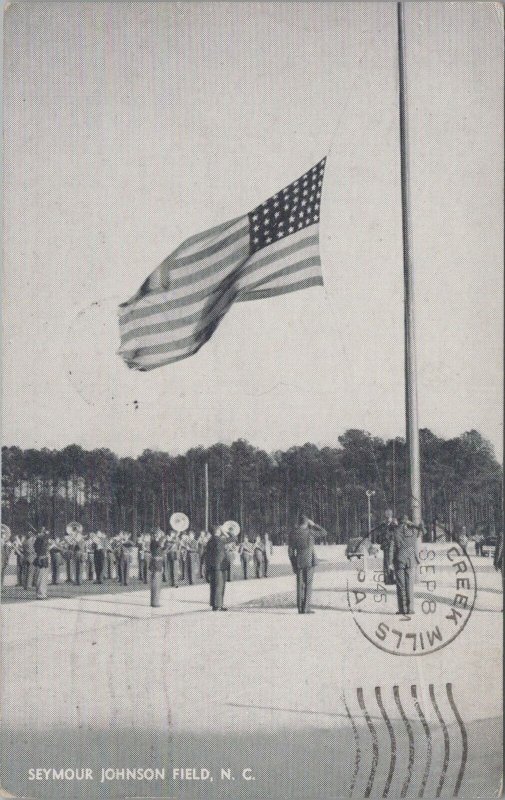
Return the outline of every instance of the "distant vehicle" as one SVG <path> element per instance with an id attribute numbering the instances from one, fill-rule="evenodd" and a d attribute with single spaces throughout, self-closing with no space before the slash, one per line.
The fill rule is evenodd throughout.
<path id="1" fill-rule="evenodd" d="M 482 556 L 494 557 L 494 555 L 496 548 L 497 541 L 497 537 L 492 535 L 485 538 L 482 543 Z"/>
<path id="2" fill-rule="evenodd" d="M 346 547 L 345 555 L 350 561 L 354 558 L 359 559 L 363 557 L 365 551 L 372 557 L 376 556 L 380 551 L 380 546 L 371 542 L 371 540 L 367 537 L 356 537 L 349 540 Z"/>

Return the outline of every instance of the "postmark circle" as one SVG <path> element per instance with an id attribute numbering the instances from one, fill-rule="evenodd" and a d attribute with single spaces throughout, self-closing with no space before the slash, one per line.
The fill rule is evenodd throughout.
<path id="1" fill-rule="evenodd" d="M 415 604 L 415 613 L 408 615 L 398 615 L 397 610 L 396 586 L 385 584 L 382 559 L 368 558 L 357 565 L 355 575 L 347 580 L 347 601 L 355 623 L 363 636 L 378 648 L 393 655 L 404 656 L 419 656 L 437 652 L 454 641 L 467 624 L 474 607 L 477 593 L 476 576 L 470 557 L 457 542 L 442 546 L 423 543 L 419 549 L 414 592 Z"/>

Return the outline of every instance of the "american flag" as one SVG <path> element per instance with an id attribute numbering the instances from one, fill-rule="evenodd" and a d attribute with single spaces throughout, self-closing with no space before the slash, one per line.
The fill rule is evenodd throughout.
<path id="1" fill-rule="evenodd" d="M 249 213 L 187 239 L 153 271 L 133 298 L 119 306 L 120 347 L 118 353 L 130 368 L 145 371 L 175 362 L 195 354 L 209 339 L 233 303 L 267 298 L 310 287 L 323 285 L 319 248 L 319 215 L 325 162 L 325 157 L 303 175 Z"/>

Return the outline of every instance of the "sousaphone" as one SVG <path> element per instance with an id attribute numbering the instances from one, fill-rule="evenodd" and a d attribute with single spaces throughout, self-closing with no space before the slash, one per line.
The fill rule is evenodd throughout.
<path id="1" fill-rule="evenodd" d="M 189 519 L 185 513 L 181 512 L 176 512 L 171 515 L 170 520 L 170 525 L 173 530 L 179 533 L 186 531 L 189 527 Z"/>
<path id="2" fill-rule="evenodd" d="M 66 527 L 66 531 L 68 539 L 73 543 L 76 543 L 82 539 L 83 533 L 83 525 L 75 521 L 71 521 Z"/>

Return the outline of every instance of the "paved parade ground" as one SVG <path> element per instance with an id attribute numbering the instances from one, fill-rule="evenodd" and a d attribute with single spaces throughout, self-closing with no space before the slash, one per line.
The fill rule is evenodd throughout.
<path id="1" fill-rule="evenodd" d="M 126 590 L 106 584 L 101 594 L 86 594 L 86 585 L 74 588 L 73 596 L 3 603 L 2 704 L 2 764 L 4 789 L 16 796 L 58 798 L 161 796 L 183 798 L 275 798 L 277 794 L 294 798 L 379 797 L 418 797 L 422 786 L 425 797 L 476 797 L 497 796 L 501 778 L 501 650 L 502 602 L 501 576 L 486 558 L 473 558 L 477 583 L 476 603 L 463 631 L 439 652 L 413 657 L 394 656 L 373 645 L 361 632 L 350 609 L 347 590 L 358 572 L 344 557 L 342 547 L 320 546 L 313 596 L 314 615 L 301 617 L 296 610 L 294 583 L 285 548 L 274 548 L 272 578 L 231 581 L 226 588 L 227 613 L 214 613 L 209 609 L 207 584 L 162 589 L 162 608 L 150 609 L 148 589 L 136 582 Z M 87 780 L 64 780 L 28 772 L 37 769 L 89 769 Z M 114 771 L 124 769 L 160 770 L 158 780 L 136 779 Z M 436 597 L 441 607 L 451 607 L 444 576 L 440 574 Z M 394 587 L 387 587 L 388 614 L 395 613 Z M 101 768 L 110 768 L 109 779 L 101 781 Z"/>

